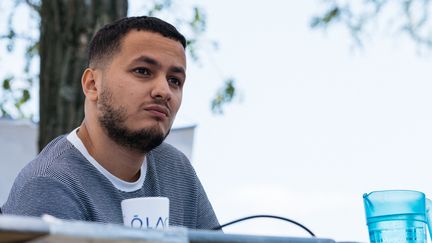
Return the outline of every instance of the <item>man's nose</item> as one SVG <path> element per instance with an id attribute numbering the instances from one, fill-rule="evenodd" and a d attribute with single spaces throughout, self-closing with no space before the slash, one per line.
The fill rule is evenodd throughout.
<path id="1" fill-rule="evenodd" d="M 165 76 L 164 76 L 160 75 L 162 76 L 156 78 L 154 81 L 154 82 L 151 93 L 152 98 L 160 100 L 169 101 L 171 98 L 172 92 L 169 85 L 168 81 Z"/>

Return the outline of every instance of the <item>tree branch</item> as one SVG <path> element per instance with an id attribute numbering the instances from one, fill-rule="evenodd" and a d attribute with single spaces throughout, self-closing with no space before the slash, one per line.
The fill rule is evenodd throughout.
<path id="1" fill-rule="evenodd" d="M 31 9 L 35 11 L 39 14 L 40 14 L 41 8 L 41 6 L 32 2 L 31 0 L 25 0 L 25 2 Z"/>

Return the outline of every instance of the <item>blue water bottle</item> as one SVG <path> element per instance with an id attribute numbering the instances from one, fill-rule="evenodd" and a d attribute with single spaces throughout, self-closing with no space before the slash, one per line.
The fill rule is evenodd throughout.
<path id="1" fill-rule="evenodd" d="M 390 243 L 403 242 L 412 243 L 416 242 L 423 243 L 427 242 L 427 229 L 428 222 L 426 202 L 426 197 L 422 192 L 406 190 L 389 190 L 385 191 L 375 191 L 368 194 L 364 194 L 363 198 L 366 215 L 366 219 L 368 227 L 370 242 L 375 243 Z"/>

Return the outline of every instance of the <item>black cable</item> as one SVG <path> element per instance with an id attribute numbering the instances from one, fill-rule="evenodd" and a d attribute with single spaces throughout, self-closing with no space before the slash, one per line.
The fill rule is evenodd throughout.
<path id="1" fill-rule="evenodd" d="M 224 227 L 243 221 L 256 218 L 271 218 L 278 219 L 292 223 L 300 227 L 306 231 L 313 237 L 315 237 L 315 235 L 313 232 L 303 225 L 293 220 L 286 218 L 278 216 L 270 215 L 252 215 L 254 216 L 250 216 L 238 219 L 219 226 L 217 227 L 212 228 L 212 230 L 219 230 L 223 228 Z"/>

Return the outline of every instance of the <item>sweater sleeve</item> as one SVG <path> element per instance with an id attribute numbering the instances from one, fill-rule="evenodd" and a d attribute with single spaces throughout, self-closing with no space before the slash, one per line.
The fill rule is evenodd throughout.
<path id="1" fill-rule="evenodd" d="M 198 178 L 196 178 L 197 182 L 197 201 L 198 199 L 197 206 L 197 229 L 212 229 L 219 226 L 219 223 L 211 204 L 209 200 L 201 183 Z"/>
<path id="2" fill-rule="evenodd" d="M 81 207 L 77 198 L 73 193 L 71 189 L 59 181 L 48 177 L 36 177 L 28 180 L 18 188 L 12 190 L 12 194 L 6 203 L 2 208 L 4 214 L 9 214 L 40 217 L 44 214 L 48 214 L 61 219 L 78 220 L 85 220 L 85 214 L 82 206 Z"/>

